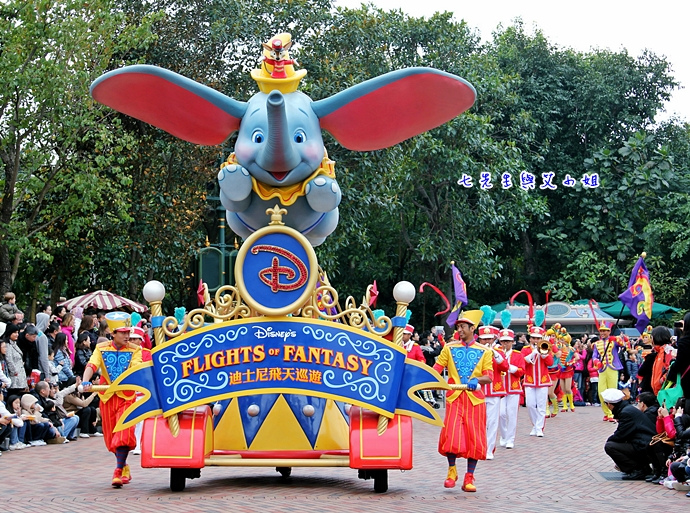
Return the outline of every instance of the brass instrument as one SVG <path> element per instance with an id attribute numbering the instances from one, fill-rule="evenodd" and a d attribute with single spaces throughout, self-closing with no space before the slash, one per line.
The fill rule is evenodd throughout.
<path id="1" fill-rule="evenodd" d="M 547 340 L 543 340 L 539 345 L 539 353 L 543 355 L 549 354 L 551 351 L 551 345 L 549 341 Z"/>

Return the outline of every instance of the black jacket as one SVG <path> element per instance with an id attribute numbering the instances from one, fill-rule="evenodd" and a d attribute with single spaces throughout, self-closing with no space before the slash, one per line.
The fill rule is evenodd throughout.
<path id="1" fill-rule="evenodd" d="M 644 414 L 647 419 L 655 428 L 656 430 L 656 420 L 658 416 L 658 413 L 659 405 L 655 404 L 655 405 L 648 407 L 644 412 Z"/>
<path id="2" fill-rule="evenodd" d="M 17 340 L 17 344 L 22 351 L 24 358 L 25 371 L 28 377 L 30 375 L 33 369 L 39 369 L 38 349 L 35 341 L 30 341 L 26 339 L 24 332 L 21 332 Z"/>
<path id="3" fill-rule="evenodd" d="M 651 384 L 652 373 L 654 362 L 656 358 L 657 354 L 654 350 L 646 355 L 642 364 L 639 368 L 638 375 L 643 379 L 641 379 L 639 391 L 642 392 L 653 392 Z"/>
<path id="4" fill-rule="evenodd" d="M 676 380 L 676 373 L 682 376 L 680 382 L 683 391 L 683 395 L 686 399 L 690 397 L 690 370 L 688 370 L 690 367 L 690 336 L 683 336 L 678 339 L 677 344 L 678 352 L 673 367 L 672 372 L 669 372 L 669 380 Z"/>
<path id="5" fill-rule="evenodd" d="M 625 442 L 630 443 L 635 449 L 644 450 L 656 433 L 656 429 L 655 422 L 651 424 L 646 415 L 627 401 L 622 401 L 614 405 L 612 412 L 614 417 L 618 422 L 616 431 L 609 437 L 608 441 L 624 443 Z"/>

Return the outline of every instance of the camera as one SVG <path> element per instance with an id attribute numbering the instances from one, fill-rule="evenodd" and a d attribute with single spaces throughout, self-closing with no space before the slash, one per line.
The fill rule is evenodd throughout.
<path id="1" fill-rule="evenodd" d="M 674 324 L 674 328 L 683 328 L 683 321 L 675 321 Z"/>

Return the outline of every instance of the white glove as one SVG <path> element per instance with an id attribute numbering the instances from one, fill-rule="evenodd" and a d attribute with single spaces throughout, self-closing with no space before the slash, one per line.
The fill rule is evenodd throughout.
<path id="1" fill-rule="evenodd" d="M 529 362 L 530 364 L 534 364 L 535 359 L 537 354 L 539 354 L 535 351 L 525 357 L 525 360 Z"/>
<path id="2" fill-rule="evenodd" d="M 497 351 L 496 350 L 492 350 L 494 355 L 494 357 L 497 363 L 500 364 L 502 363 L 504 359 L 502 355 Z"/>
<path id="3" fill-rule="evenodd" d="M 518 368 L 517 366 L 510 364 L 508 369 L 510 374 L 515 374 L 513 373 L 517 372 Z"/>
<path id="4" fill-rule="evenodd" d="M 221 405 L 218 403 L 216 403 L 213 407 L 213 416 L 217 416 L 220 413 L 221 409 Z"/>

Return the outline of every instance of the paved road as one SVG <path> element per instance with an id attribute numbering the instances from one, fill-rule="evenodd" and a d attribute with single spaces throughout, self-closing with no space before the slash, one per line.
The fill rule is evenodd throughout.
<path id="1" fill-rule="evenodd" d="M 690 499 L 683 493 L 642 482 L 607 481 L 614 472 L 612 463 L 602 450 L 603 443 L 616 426 L 602 422 L 599 407 L 581 407 L 574 413 L 561 413 L 556 419 L 547 421 L 546 437 L 539 439 L 528 436 L 530 428 L 525 409 L 521 408 L 515 450 L 498 449 L 495 460 L 480 462 L 476 473 L 478 492 L 474 495 L 443 487 L 446 470 L 445 460 L 435 452 L 439 428 L 415 422 L 414 470 L 406 472 L 390 471 L 388 494 L 373 494 L 373 481 L 358 480 L 356 471 L 345 468 L 295 468 L 291 478 L 283 479 L 271 468 L 208 468 L 202 470 L 202 479 L 188 481 L 186 492 L 175 494 L 168 489 L 169 471 L 162 469 L 140 469 L 137 456 L 130 456 L 134 482 L 119 491 L 109 485 L 115 458 L 106 451 L 101 438 L 84 439 L 62 446 L 51 445 L 4 453 L 0 459 L 0 499 L 8 512 L 85 512 L 233 512 L 335 512 L 339 511 L 404 513 L 409 512 L 561 512 L 596 513 L 690 511 Z"/>

